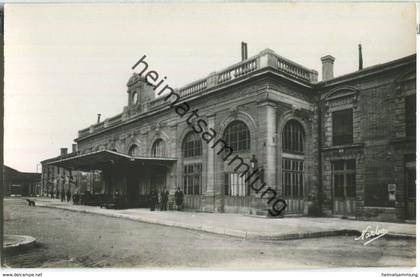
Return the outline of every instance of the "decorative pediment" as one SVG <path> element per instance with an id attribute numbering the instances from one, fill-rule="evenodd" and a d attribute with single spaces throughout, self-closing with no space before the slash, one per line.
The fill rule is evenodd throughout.
<path id="1" fill-rule="evenodd" d="M 326 109 L 333 108 L 337 108 L 346 106 L 350 106 L 354 108 L 352 109 L 357 109 L 359 100 L 359 90 L 354 87 L 349 86 L 345 86 L 343 87 L 339 87 L 332 90 L 326 94 L 323 98 L 324 105 Z"/>
<path id="2" fill-rule="evenodd" d="M 351 95 L 355 95 L 359 94 L 359 90 L 355 87 L 349 86 L 343 86 L 341 87 L 335 88 L 331 90 L 322 97 L 324 100 L 329 101 L 339 98 L 347 97 L 347 96 Z"/>
<path id="3" fill-rule="evenodd" d="M 416 74 L 415 70 L 410 72 L 405 74 L 396 80 L 396 91 L 403 95 L 401 96 L 406 96 L 416 94 Z"/>
<path id="4" fill-rule="evenodd" d="M 144 79 L 139 75 L 140 74 L 134 73 L 133 74 L 129 79 L 127 83 L 127 87 L 131 87 L 137 83 L 139 81 Z"/>
<path id="5" fill-rule="evenodd" d="M 132 105 L 134 106 L 129 106 L 127 110 L 127 115 L 130 117 L 132 117 L 141 113 L 142 111 L 142 107 L 139 105 Z"/>

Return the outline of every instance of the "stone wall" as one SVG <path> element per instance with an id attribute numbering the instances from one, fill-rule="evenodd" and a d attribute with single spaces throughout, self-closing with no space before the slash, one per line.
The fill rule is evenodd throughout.
<path id="1" fill-rule="evenodd" d="M 405 133 L 405 122 L 404 95 L 408 93 L 416 93 L 407 86 L 401 86 L 401 82 L 408 83 L 400 80 L 415 70 L 412 65 L 372 76 L 361 76 L 354 80 L 342 83 L 322 90 L 323 132 L 323 184 L 325 200 L 323 204 L 326 214 L 334 214 L 331 200 L 332 196 L 331 161 L 339 159 L 356 159 L 356 189 L 357 193 L 355 198 L 356 210 L 355 216 L 360 219 L 395 221 L 404 220 L 405 216 L 405 209 L 404 156 L 415 153 L 415 139 L 407 137 Z M 332 111 L 341 108 L 353 108 L 353 145 L 332 146 Z M 388 184 L 397 184 L 396 201 L 389 201 L 388 196 Z M 350 95 L 339 98 L 333 98 L 339 94 Z"/>

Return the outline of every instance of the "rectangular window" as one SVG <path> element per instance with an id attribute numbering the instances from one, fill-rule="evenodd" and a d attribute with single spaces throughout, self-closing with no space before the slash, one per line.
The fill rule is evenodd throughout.
<path id="1" fill-rule="evenodd" d="M 356 177 L 355 160 L 340 160 L 332 162 L 333 176 L 333 187 L 334 197 L 339 198 L 352 198 L 356 197 Z"/>
<path id="2" fill-rule="evenodd" d="M 283 168 L 282 172 L 283 180 L 283 192 L 285 197 L 289 197 L 295 199 L 303 198 L 304 193 L 303 174 L 304 171 L 303 160 L 283 158 L 282 166 Z"/>
<path id="3" fill-rule="evenodd" d="M 243 174 L 245 175 L 241 176 L 242 173 L 226 173 L 225 182 L 225 195 L 232 196 L 245 196 L 249 195 L 249 186 L 248 182 L 245 182 L 245 178 L 246 179 L 248 174 Z"/>
<path id="4" fill-rule="evenodd" d="M 405 97 L 405 113 L 406 133 L 406 137 L 410 136 L 415 137 L 416 135 L 416 95 L 414 94 L 415 95 L 410 95 Z"/>
<path id="5" fill-rule="evenodd" d="M 201 184 L 202 168 L 201 163 L 198 163 L 194 164 L 189 164 L 184 166 L 184 193 L 186 194 L 195 195 L 199 195 L 202 193 L 201 188 Z"/>
<path id="6" fill-rule="evenodd" d="M 353 144 L 353 109 L 348 109 L 346 110 L 336 111 L 332 113 L 333 129 L 333 145 Z"/>

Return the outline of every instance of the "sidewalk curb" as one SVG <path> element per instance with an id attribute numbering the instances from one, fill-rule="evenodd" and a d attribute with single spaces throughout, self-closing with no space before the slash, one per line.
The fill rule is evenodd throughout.
<path id="1" fill-rule="evenodd" d="M 31 236 L 21 235 L 5 235 L 5 239 L 7 237 L 11 237 L 16 239 L 16 242 L 12 244 L 8 245 L 4 245 L 3 248 L 6 253 L 9 254 L 15 253 L 20 251 L 29 249 L 35 246 L 36 240 L 35 238 Z M 19 241 L 19 238 L 23 240 Z"/>
<path id="2" fill-rule="evenodd" d="M 240 230 L 231 229 L 227 229 L 211 226 L 195 226 L 186 224 L 167 221 L 162 221 L 154 219 L 140 217 L 123 214 L 115 214 L 84 210 L 78 210 L 63 206 L 63 207 L 40 203 L 36 206 L 47 208 L 59 209 L 68 211 L 99 215 L 109 217 L 127 219 L 132 221 L 171 227 L 181 228 L 184 229 L 229 236 L 238 238 L 256 240 L 280 241 L 285 240 L 292 240 L 338 236 L 360 236 L 362 232 L 352 229 L 344 229 L 325 231 L 321 231 L 302 233 L 296 233 L 280 235 L 261 235 Z M 415 235 L 396 233 L 391 232 L 386 235 L 388 238 L 399 239 L 416 239 Z"/>

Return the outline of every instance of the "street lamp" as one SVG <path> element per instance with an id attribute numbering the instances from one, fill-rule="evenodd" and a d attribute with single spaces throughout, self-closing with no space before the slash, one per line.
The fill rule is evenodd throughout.
<path id="1" fill-rule="evenodd" d="M 258 166 L 258 161 L 255 156 L 256 155 L 252 155 L 252 157 L 250 161 L 251 163 L 251 169 L 254 171 L 256 171 L 262 182 L 263 180 L 264 182 L 264 169 L 262 165 L 259 169 Z"/>
<path id="2" fill-rule="evenodd" d="M 250 160 L 251 164 L 251 169 L 253 170 L 258 169 L 257 164 L 258 162 L 255 156 L 256 155 L 252 155 L 252 159 Z"/>

